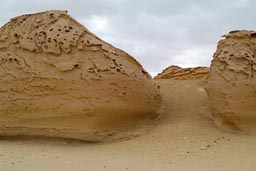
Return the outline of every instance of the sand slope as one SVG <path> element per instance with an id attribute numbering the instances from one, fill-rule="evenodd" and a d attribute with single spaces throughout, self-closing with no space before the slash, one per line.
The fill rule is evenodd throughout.
<path id="1" fill-rule="evenodd" d="M 228 171 L 254 171 L 256 167 L 256 137 L 245 135 L 226 133 L 217 128 L 213 122 L 204 115 L 209 115 L 209 109 L 207 105 L 207 97 L 200 81 L 158 80 L 155 82 L 161 86 L 160 90 L 162 94 L 164 103 L 163 109 L 165 114 L 158 122 L 158 125 L 146 134 L 130 140 L 118 142 L 93 144 L 88 144 L 80 142 L 57 140 L 24 140 L 16 139 L 0 141 L 0 170 L 8 171 L 15 170 L 33 171 L 56 170 L 68 171 L 72 169 L 78 171 L 97 171 L 101 170 L 108 171 L 124 171 L 128 170 L 137 171 L 165 171 L 169 170 L 188 171 L 196 171 L 200 170 L 209 171 L 223 170 Z"/>

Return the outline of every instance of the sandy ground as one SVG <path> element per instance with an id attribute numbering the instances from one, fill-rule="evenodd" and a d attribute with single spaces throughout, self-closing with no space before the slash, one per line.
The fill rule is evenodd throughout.
<path id="1" fill-rule="evenodd" d="M 161 86 L 160 90 L 163 96 L 164 103 L 163 108 L 164 113 L 157 125 L 147 133 L 136 138 L 124 141 L 103 143 L 87 143 L 76 141 L 65 140 L 25 139 L 2 139 L 0 142 L 0 171 L 9 171 L 13 170 L 26 171 L 36 171 L 55 170 L 68 171 L 73 170 L 80 171 L 97 171 L 101 170 L 108 171 L 124 171 L 128 170 L 135 171 L 165 171 L 169 170 L 188 171 L 196 171 L 200 170 L 209 171 L 223 170 L 228 171 L 255 171 L 256 167 L 256 137 L 254 136 L 226 133 L 217 128 L 211 120 L 206 117 L 209 113 L 206 94 L 199 81 L 182 81 L 158 80 L 157 83 Z"/>

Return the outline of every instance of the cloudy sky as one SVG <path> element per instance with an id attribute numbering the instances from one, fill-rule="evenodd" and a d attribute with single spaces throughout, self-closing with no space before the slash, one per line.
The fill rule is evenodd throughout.
<path id="1" fill-rule="evenodd" d="M 185 67 L 202 66 L 209 66 L 213 54 L 216 49 L 216 45 L 221 36 L 232 30 L 243 29 L 255 30 L 256 11 L 255 13 L 256 0 L 159 0 L 41 0 L 0 0 L 0 25 L 5 24 L 12 17 L 27 13 L 31 13 L 54 9 L 68 10 L 70 15 L 86 26 L 92 32 L 113 45 L 124 50 L 133 56 L 153 75 L 161 71 L 168 66 L 173 65 L 177 65 Z"/>

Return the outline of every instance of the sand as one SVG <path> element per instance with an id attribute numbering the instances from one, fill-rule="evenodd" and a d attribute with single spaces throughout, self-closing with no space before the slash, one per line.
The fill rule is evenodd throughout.
<path id="1" fill-rule="evenodd" d="M 156 83 L 161 86 L 160 91 L 163 97 L 163 115 L 159 118 L 155 127 L 151 129 L 145 134 L 129 140 L 119 141 L 104 143 L 87 143 L 78 141 L 50 139 L 23 139 L 17 138 L 13 139 L 2 139 L 0 142 L 0 170 L 7 171 L 17 170 L 22 171 L 36 171 L 55 170 L 68 171 L 73 170 L 80 171 L 98 171 L 102 170 L 107 171 L 124 171 L 128 170 L 137 171 L 164 171 L 168 170 L 189 171 L 196 171 L 200 170 L 209 171 L 223 170 L 228 171 L 254 171 L 256 167 L 256 137 L 243 134 L 234 134 L 222 131 L 221 129 L 217 128 L 213 121 L 206 116 L 210 114 L 207 99 L 207 95 L 203 88 L 202 81 L 195 80 L 191 81 L 169 80 L 156 80 Z"/>

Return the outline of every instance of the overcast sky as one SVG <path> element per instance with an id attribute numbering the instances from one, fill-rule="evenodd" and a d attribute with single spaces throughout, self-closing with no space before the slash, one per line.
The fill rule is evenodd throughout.
<path id="1" fill-rule="evenodd" d="M 6 24 L 10 18 L 27 13 L 33 13 L 53 9 L 68 10 L 70 15 L 76 19 L 99 37 L 115 46 L 124 50 L 137 59 L 150 73 L 154 75 L 170 65 L 177 65 L 185 67 L 202 66 L 209 66 L 218 41 L 222 36 L 232 30 L 241 29 L 255 30 L 256 13 L 255 9 L 256 5 L 256 0 L 41 0 L 0 0 L 0 25 Z"/>

